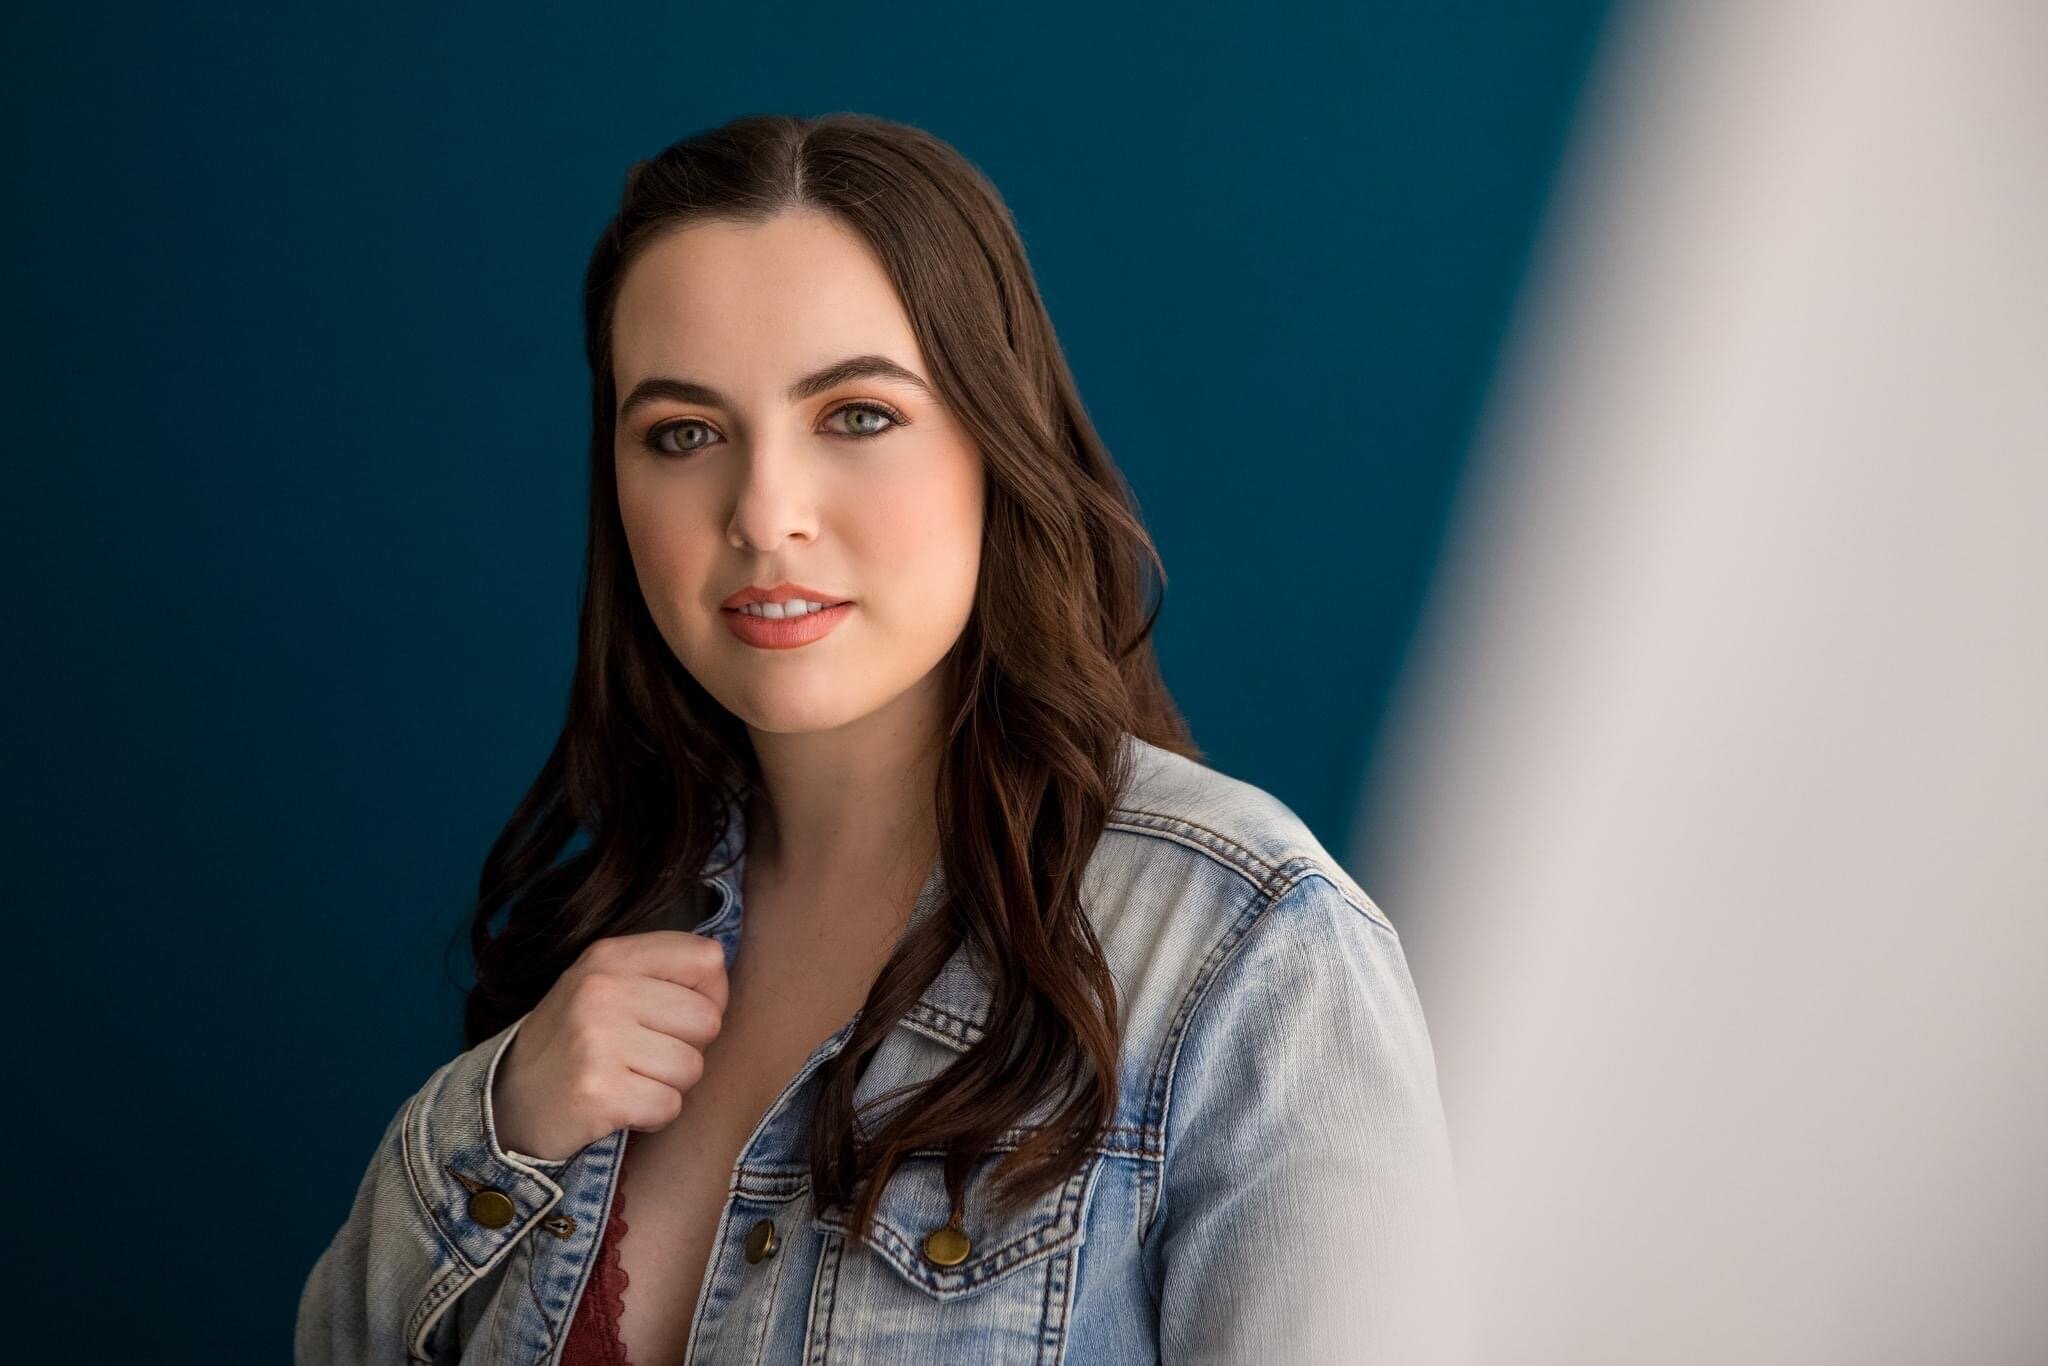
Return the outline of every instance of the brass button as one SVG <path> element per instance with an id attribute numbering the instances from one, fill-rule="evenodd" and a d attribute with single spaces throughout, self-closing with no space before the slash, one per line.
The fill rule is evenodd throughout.
<path id="1" fill-rule="evenodd" d="M 962 1230 L 954 1224 L 949 1223 L 930 1232 L 924 1241 L 923 1248 L 926 1257 L 935 1264 L 947 1267 L 956 1266 L 966 1259 L 971 1249 L 970 1241 Z"/>
<path id="2" fill-rule="evenodd" d="M 751 1228 L 745 1243 L 745 1254 L 747 1262 L 754 1264 L 774 1255 L 778 1248 L 773 1221 L 763 1218 Z"/>
<path id="3" fill-rule="evenodd" d="M 516 1215 L 516 1209 L 509 1197 L 500 1191 L 492 1188 L 484 1188 L 472 1194 L 468 1203 L 468 1211 L 472 1219 L 485 1227 L 494 1229 L 501 1228 L 512 1222 Z"/>

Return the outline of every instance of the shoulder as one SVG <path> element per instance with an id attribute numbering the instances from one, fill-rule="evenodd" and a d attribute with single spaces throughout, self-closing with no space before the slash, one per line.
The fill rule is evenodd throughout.
<path id="1" fill-rule="evenodd" d="M 1459 1361 L 1459 1200 L 1433 1048 L 1395 926 L 1291 809 L 1268 792 L 1181 756 L 1142 743 L 1102 852 L 1115 896 L 1120 986 L 1130 992 L 1124 1108 L 1157 1172 L 1140 1189 L 1135 1227 L 1158 1302 L 1166 1357 L 1217 1354 L 1219 1359 Z M 1386 1293 L 1358 1296 L 1361 1283 Z"/>
<path id="2" fill-rule="evenodd" d="M 1084 880 L 1083 903 L 1119 987 L 1125 1042 L 1126 1121 L 1161 1133 L 1179 1051 L 1199 1011 L 1206 1020 L 1238 1013 L 1202 1003 L 1218 993 L 1286 994 L 1288 975 L 1299 989 L 1289 1017 L 1351 1006 L 1359 987 L 1331 992 L 1334 972 L 1407 986 L 1393 923 L 1292 809 L 1271 793 L 1189 758 L 1129 736 L 1130 772 Z"/>
<path id="3" fill-rule="evenodd" d="M 1296 813 L 1270 791 L 1133 736 L 1125 736 L 1130 765 L 1128 779 L 1110 816 L 1105 838 L 1108 872 L 1142 878 L 1175 871 L 1188 875 L 1202 874 L 1226 904 L 1233 883 L 1263 902 L 1277 902 L 1306 878 L 1319 878 L 1354 911 L 1391 933 L 1395 926 Z"/>

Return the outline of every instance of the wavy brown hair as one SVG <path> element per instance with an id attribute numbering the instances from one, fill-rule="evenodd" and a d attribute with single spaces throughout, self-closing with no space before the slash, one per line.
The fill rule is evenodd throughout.
<path id="1" fill-rule="evenodd" d="M 601 232 L 585 272 L 583 302 L 591 391 L 588 540 L 575 669 L 561 735 L 485 860 L 468 936 L 476 967 L 463 1027 L 472 1047 L 530 1010 L 593 939 L 637 931 L 692 888 L 725 831 L 725 805 L 760 797 L 759 770 L 744 726 L 684 670 L 655 626 L 632 571 L 614 483 L 613 311 L 624 271 L 651 240 L 702 219 L 755 224 L 785 210 L 823 211 L 857 232 L 879 256 L 901 300 L 941 398 L 975 440 L 987 474 L 982 569 L 968 626 L 942 663 L 950 720 L 934 795 L 946 898 L 901 941 L 868 993 L 856 1028 L 823 1077 L 810 1143 L 811 1176 L 818 1207 L 854 1202 L 852 1225 L 866 1236 L 878 1196 L 904 1155 L 941 1148 L 955 1210 L 976 1158 L 1003 1151 L 990 1198 L 1011 1213 L 1074 1173 L 1114 1119 L 1120 1043 L 1116 987 L 1078 896 L 1084 871 L 1126 778 L 1125 732 L 1189 757 L 1200 756 L 1158 670 L 1151 639 L 1166 574 L 1125 485 L 1083 409 L 1009 212 L 990 182 L 956 150 L 927 131 L 869 116 L 843 113 L 817 117 L 747 116 L 682 140 L 628 169 L 617 213 Z M 855 1124 L 854 1089 L 868 1058 L 960 946 L 968 945 L 993 992 L 986 1037 L 906 1101 L 873 1133 Z M 1049 1100 L 1054 1117 L 1005 1143 L 1006 1133 Z"/>

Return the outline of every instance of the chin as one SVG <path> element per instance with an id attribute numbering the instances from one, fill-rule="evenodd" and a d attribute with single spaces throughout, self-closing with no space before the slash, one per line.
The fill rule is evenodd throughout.
<path id="1" fill-rule="evenodd" d="M 771 717 L 742 716 L 753 730 L 769 734 L 794 734 L 817 733 L 835 729 L 853 718 L 835 716 L 827 718 L 814 716 L 794 717 L 775 716 Z"/>
<path id="2" fill-rule="evenodd" d="M 843 688 L 832 689 L 830 696 L 814 697 L 802 695 L 801 690 L 769 690 L 771 695 L 752 694 L 723 699 L 729 710 L 755 730 L 775 734 L 798 734 L 832 730 L 856 720 L 868 710 L 846 695 Z"/>

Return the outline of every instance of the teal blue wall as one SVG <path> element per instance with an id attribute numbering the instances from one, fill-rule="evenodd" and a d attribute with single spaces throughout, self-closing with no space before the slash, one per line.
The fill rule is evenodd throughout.
<path id="1" fill-rule="evenodd" d="M 1604 7 L 1602 0 L 1545 4 L 1198 7 L 715 7 L 423 13 L 422 7 L 67 9 L 16 21 L 1 77 L 13 193 L 4 255 L 13 329 L 8 517 L 11 915 L 27 946 L 8 1007 L 27 1068 L 14 1093 L 18 1191 L 14 1228 L 29 1241 L 28 1360 L 132 1330 L 149 1361 L 282 1359 L 300 1282 L 337 1224 L 390 1112 L 457 1044 L 458 989 L 439 952 L 466 909 L 482 854 L 550 743 L 571 661 L 585 454 L 576 283 L 629 160 L 739 112 L 856 109 L 922 124 L 961 147 L 1009 196 L 1089 407 L 1135 486 L 1172 578 L 1158 636 L 1167 674 L 1216 765 L 1276 791 L 1340 848 Z"/>

